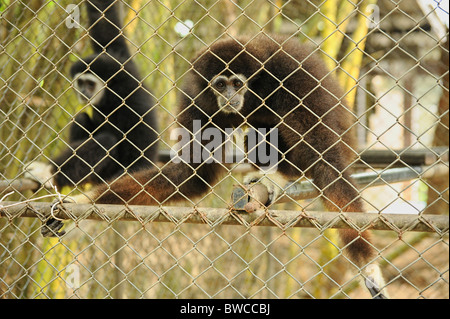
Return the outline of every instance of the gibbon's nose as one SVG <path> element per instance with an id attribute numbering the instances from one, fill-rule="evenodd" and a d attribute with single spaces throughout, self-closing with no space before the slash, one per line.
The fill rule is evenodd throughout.
<path id="1" fill-rule="evenodd" d="M 237 95 L 230 97 L 231 98 L 225 97 L 223 98 L 221 102 L 220 100 L 220 106 L 224 107 L 228 106 L 237 107 L 241 102 L 238 96 Z"/>
<path id="2" fill-rule="evenodd" d="M 232 105 L 236 105 L 240 103 L 240 97 L 238 93 L 236 91 L 232 90 L 227 90 L 224 95 L 225 99 L 225 103 L 228 104 Z"/>
<path id="3" fill-rule="evenodd" d="M 238 95 L 236 91 L 231 89 L 227 89 L 224 93 L 224 95 L 227 100 L 231 100 Z"/>

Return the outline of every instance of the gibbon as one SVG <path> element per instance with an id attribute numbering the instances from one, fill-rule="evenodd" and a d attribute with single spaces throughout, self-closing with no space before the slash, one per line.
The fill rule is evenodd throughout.
<path id="1" fill-rule="evenodd" d="M 86 4 L 89 21 L 88 33 L 90 37 L 94 53 L 73 64 L 70 70 L 76 92 L 81 102 L 92 106 L 92 117 L 86 112 L 77 113 L 70 127 L 69 145 L 59 156 L 51 160 L 51 163 L 33 162 L 26 167 L 25 177 L 37 180 L 47 187 L 51 185 L 62 186 L 72 186 L 89 182 L 95 184 L 100 183 L 128 172 L 134 172 L 140 169 L 153 167 L 157 158 L 158 145 L 157 120 L 154 100 L 150 92 L 142 83 L 137 66 L 133 61 L 121 28 L 118 1 L 89 0 Z"/>
<path id="2" fill-rule="evenodd" d="M 192 69 L 189 73 L 180 98 L 180 108 L 177 120 L 181 126 L 195 136 L 194 121 L 201 121 L 202 129 L 217 128 L 223 133 L 226 128 L 247 126 L 268 131 L 274 128 L 278 129 L 276 179 L 248 176 L 245 181 L 254 182 L 259 180 L 270 188 L 271 196 L 265 206 L 270 206 L 282 190 L 280 180 L 297 180 L 303 177 L 312 178 L 315 186 L 321 190 L 326 208 L 331 211 L 354 212 L 363 212 L 363 204 L 358 192 L 350 177 L 349 169 L 356 154 L 353 148 L 352 127 L 353 123 L 351 110 L 345 106 L 341 89 L 322 61 L 311 50 L 295 41 L 282 38 L 260 35 L 253 38 L 225 39 L 200 52 L 192 61 Z M 115 204 L 160 205 L 197 197 L 214 188 L 215 184 L 228 169 L 218 161 L 194 161 L 195 152 L 191 150 L 191 157 L 176 163 L 170 163 L 161 169 L 146 170 L 112 181 L 108 186 L 102 185 L 92 190 L 89 194 L 76 196 L 75 201 L 79 203 L 89 202 Z M 351 229 L 344 229 L 339 231 L 342 242 L 352 262 L 361 267 L 368 288 L 374 298 L 386 298 L 385 286 L 379 266 L 370 264 L 376 255 L 367 231 L 361 232 Z M 197 142 L 206 148 L 206 142 L 193 139 L 184 147 L 193 150 Z M 54 227 L 62 226 L 55 221 Z"/>

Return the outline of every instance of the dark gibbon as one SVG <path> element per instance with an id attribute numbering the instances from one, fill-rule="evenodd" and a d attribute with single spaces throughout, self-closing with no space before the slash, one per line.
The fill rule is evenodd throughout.
<path id="1" fill-rule="evenodd" d="M 321 60 L 307 48 L 295 41 L 261 35 L 251 39 L 241 38 L 218 41 L 195 57 L 180 98 L 180 108 L 177 122 L 194 136 L 194 121 L 201 121 L 202 129 L 219 128 L 221 132 L 227 128 L 247 126 L 268 131 L 272 128 L 278 128 L 278 161 L 275 175 L 282 178 L 262 179 L 272 193 L 267 206 L 275 199 L 278 186 L 272 181 L 289 180 L 297 180 L 305 176 L 313 179 L 314 185 L 323 192 L 324 203 L 329 211 L 363 212 L 363 204 L 357 189 L 351 180 L 349 169 L 356 154 L 352 147 L 353 143 L 351 131 L 353 114 L 344 104 L 342 91 L 334 78 Z M 215 161 L 195 161 L 193 150 L 190 159 L 169 164 L 161 169 L 141 171 L 111 182 L 109 186 L 101 186 L 89 192 L 89 198 L 84 195 L 76 196 L 75 201 L 79 203 L 89 202 L 114 204 L 159 205 L 197 197 L 213 189 L 215 184 L 227 170 L 222 163 Z M 387 296 L 383 289 L 385 285 L 379 267 L 370 263 L 376 256 L 367 232 L 346 229 L 340 231 L 340 236 L 351 260 L 362 269 L 367 286 L 374 297 L 383 299 Z M 197 140 L 193 140 L 184 147 L 193 147 Z M 252 175 L 247 181 L 256 181 Z"/>
<path id="2" fill-rule="evenodd" d="M 157 159 L 157 115 L 154 109 L 155 102 L 149 90 L 143 86 L 138 69 L 133 60 L 122 31 L 118 1 L 110 0 L 86 0 L 87 13 L 89 21 L 88 33 L 90 37 L 94 53 L 73 64 L 70 70 L 76 92 L 81 102 L 93 107 L 92 117 L 86 112 L 77 113 L 70 126 L 69 145 L 59 156 L 53 159 L 50 164 L 38 162 L 33 162 L 26 167 L 26 177 L 35 179 L 50 188 L 51 184 L 61 187 L 67 185 L 72 186 L 85 183 L 100 183 L 125 173 L 152 167 Z"/>

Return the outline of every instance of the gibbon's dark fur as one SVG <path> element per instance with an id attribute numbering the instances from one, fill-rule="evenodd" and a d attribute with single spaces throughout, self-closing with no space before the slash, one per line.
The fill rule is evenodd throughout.
<path id="1" fill-rule="evenodd" d="M 94 105 L 92 119 L 85 113 L 79 113 L 70 128 L 70 147 L 54 160 L 55 181 L 58 186 L 71 185 L 79 183 L 92 182 L 96 183 L 120 175 L 126 171 L 133 172 L 143 168 L 152 168 L 157 158 L 157 118 L 156 111 L 152 109 L 155 103 L 148 89 L 143 87 L 137 66 L 131 59 L 131 55 L 124 37 L 121 32 L 121 24 L 118 4 L 113 1 L 91 0 L 86 2 L 89 25 L 88 30 L 94 52 L 95 53 L 73 64 L 70 71 L 72 77 L 79 73 L 94 73 L 106 83 L 101 100 Z"/>
<path id="2" fill-rule="evenodd" d="M 307 48 L 295 41 L 261 35 L 251 40 L 242 38 L 219 41 L 193 59 L 193 68 L 188 76 L 181 99 L 178 121 L 185 128 L 192 130 L 194 120 L 201 120 L 202 126 L 212 120 L 210 125 L 223 128 L 240 126 L 245 123 L 256 129 L 278 127 L 279 133 L 278 149 L 281 154 L 277 172 L 292 180 L 305 176 L 311 177 L 318 188 L 322 190 L 327 209 L 348 212 L 363 212 L 363 206 L 357 190 L 350 178 L 349 167 L 355 154 L 352 148 L 353 141 L 351 131 L 353 121 L 351 112 L 343 104 L 343 94 L 336 81 L 322 61 Z M 171 163 L 162 169 L 140 171 L 131 177 L 126 176 L 111 183 L 109 187 L 101 186 L 92 192 L 95 203 L 155 205 L 196 197 L 212 189 L 226 169 L 219 163 Z M 207 84 L 218 74 L 229 76 L 233 74 L 244 74 L 248 80 L 244 106 L 238 113 L 219 112 L 215 95 Z M 369 261 L 373 255 L 368 233 L 350 230 L 340 230 L 340 234 L 352 260 L 359 265 Z"/>

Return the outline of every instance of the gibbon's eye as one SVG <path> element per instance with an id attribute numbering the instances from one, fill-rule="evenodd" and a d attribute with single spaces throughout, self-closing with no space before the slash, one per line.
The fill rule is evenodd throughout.
<path id="1" fill-rule="evenodd" d="M 234 87 L 239 88 L 243 86 L 243 82 L 240 80 L 235 80 L 233 83 Z"/>
<path id="2" fill-rule="evenodd" d="M 223 89 L 226 85 L 225 81 L 223 80 L 219 80 L 213 85 L 218 89 Z"/>

